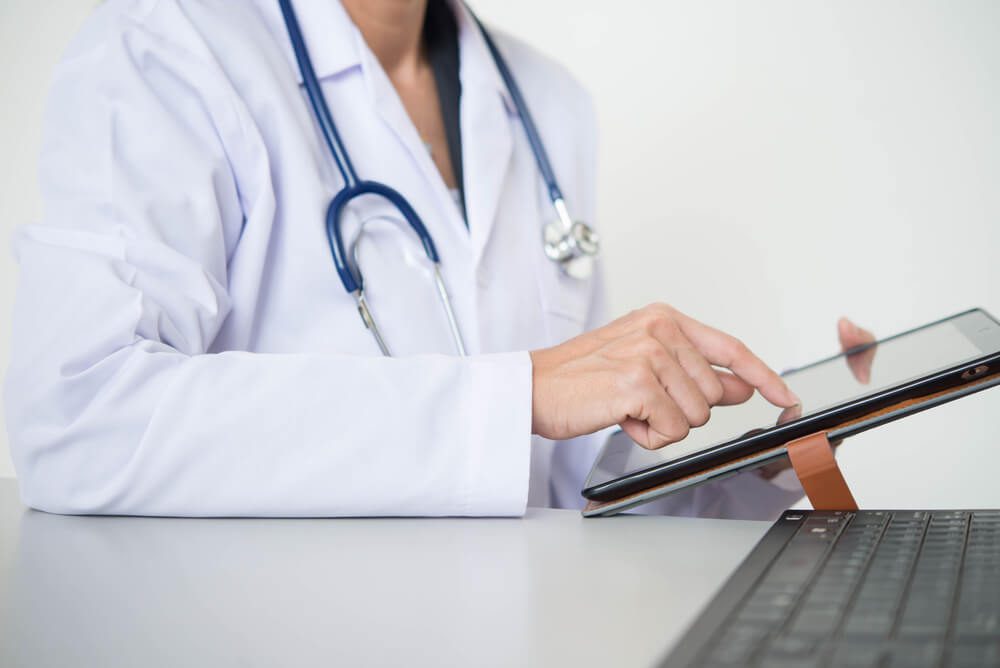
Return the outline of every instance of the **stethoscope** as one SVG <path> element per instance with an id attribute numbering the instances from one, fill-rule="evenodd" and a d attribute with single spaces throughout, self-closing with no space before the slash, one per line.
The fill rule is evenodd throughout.
<path id="1" fill-rule="evenodd" d="M 341 232 L 340 220 L 346 206 L 355 198 L 365 195 L 379 196 L 395 207 L 418 237 L 433 267 L 434 279 L 439 299 L 445 312 L 457 352 L 464 357 L 466 350 L 454 311 L 440 271 L 440 258 L 432 238 L 415 210 L 399 192 L 380 182 L 359 179 L 337 129 L 323 95 L 290 0 L 278 0 L 312 110 L 345 184 L 332 200 L 326 213 L 326 232 L 335 267 L 344 288 L 354 299 L 365 327 L 370 331 L 383 355 L 390 356 L 390 351 L 373 316 L 373 312 L 365 294 L 364 280 L 358 260 L 358 240 L 353 245 L 354 268 L 350 265 Z M 600 244 L 597 234 L 585 223 L 572 220 L 541 140 L 522 95 L 509 68 L 482 23 L 474 17 L 519 116 L 557 217 L 543 228 L 544 253 L 568 276 L 583 280 L 591 275 Z"/>

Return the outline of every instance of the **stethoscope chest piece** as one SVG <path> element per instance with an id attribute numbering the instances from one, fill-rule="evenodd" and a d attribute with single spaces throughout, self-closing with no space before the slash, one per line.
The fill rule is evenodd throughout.
<path id="1" fill-rule="evenodd" d="M 554 220 L 543 228 L 542 236 L 545 250 L 545 256 L 557 264 L 562 272 L 571 278 L 582 280 L 588 279 L 594 272 L 594 261 L 601 249 L 600 237 L 588 224 L 577 221 L 567 230 L 565 224 L 559 220 Z"/>
<path id="2" fill-rule="evenodd" d="M 585 280 L 592 275 L 596 258 L 600 251 L 600 236 L 588 225 L 580 221 L 572 222 L 568 230 L 563 220 L 556 220 L 543 227 L 543 245 L 546 256 L 558 265 L 564 274 L 575 279 Z"/>
<path id="3" fill-rule="evenodd" d="M 552 203 L 558 217 L 543 227 L 543 247 L 546 256 L 558 265 L 564 274 L 575 279 L 585 280 L 592 275 L 595 261 L 600 252 L 600 236 L 586 223 L 573 220 L 560 194 L 556 191 L 552 198 Z"/>

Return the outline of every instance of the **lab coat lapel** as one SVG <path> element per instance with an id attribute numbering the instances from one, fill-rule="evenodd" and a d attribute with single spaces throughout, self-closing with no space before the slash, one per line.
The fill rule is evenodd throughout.
<path id="1" fill-rule="evenodd" d="M 464 184 L 468 222 L 476 260 L 480 258 L 496 223 L 500 199 L 509 171 L 513 148 L 512 126 L 516 121 L 513 112 L 513 106 L 478 27 L 462 3 L 455 3 L 454 7 L 459 26 L 462 95 L 460 118 L 463 149 Z"/>
<path id="2" fill-rule="evenodd" d="M 453 5 L 459 27 L 460 75 L 462 90 L 460 116 L 463 150 L 463 163 L 466 210 L 474 258 L 478 260 L 490 238 L 510 165 L 513 148 L 512 123 L 516 122 L 512 104 L 479 29 L 460 2 Z M 411 156 L 427 179 L 438 192 L 437 202 L 446 216 L 454 219 L 448 230 L 461 230 L 459 214 L 437 173 L 436 167 L 406 113 L 388 78 L 371 52 L 361 43 L 361 58 L 375 106 L 380 116 Z"/>
<path id="3" fill-rule="evenodd" d="M 469 227 L 476 257 L 480 256 L 491 234 L 497 218 L 498 206 L 509 168 L 513 145 L 509 117 L 504 107 L 501 97 L 494 88 L 479 86 L 466 87 L 463 82 L 463 99 L 461 113 L 466 206 Z"/>
<path id="4" fill-rule="evenodd" d="M 362 68 L 365 74 L 365 81 L 374 109 L 384 124 L 403 148 L 416 167 L 423 182 L 421 189 L 429 190 L 434 195 L 429 199 L 437 204 L 437 211 L 435 217 L 423 221 L 431 230 L 432 235 L 437 239 L 443 234 L 453 234 L 459 237 L 464 236 L 461 215 L 421 138 L 392 83 L 376 58 L 359 35 L 358 39 Z M 409 192 L 400 184 L 389 183 L 391 187 L 400 188 L 405 197 L 415 197 L 415 193 Z M 445 225 L 437 225 L 432 221 L 439 218 L 444 221 Z"/>
<path id="5" fill-rule="evenodd" d="M 438 189 L 444 190 L 442 181 L 439 177 L 436 167 L 420 136 L 390 80 L 375 56 L 361 39 L 360 44 L 362 65 L 365 75 L 366 82 L 375 110 L 384 123 L 407 152 L 431 187 L 442 186 Z"/>

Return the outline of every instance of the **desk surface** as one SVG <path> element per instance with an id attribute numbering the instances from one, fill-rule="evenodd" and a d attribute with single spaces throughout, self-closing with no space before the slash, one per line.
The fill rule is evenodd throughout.
<path id="1" fill-rule="evenodd" d="M 662 655 L 766 530 L 768 523 L 628 516 L 585 520 L 573 511 L 532 509 L 524 519 L 366 519 L 292 520 L 108 518 L 55 516 L 29 510 L 20 504 L 14 479 L 0 479 L 0 666 L 454 665 L 582 666 L 647 665 Z"/>

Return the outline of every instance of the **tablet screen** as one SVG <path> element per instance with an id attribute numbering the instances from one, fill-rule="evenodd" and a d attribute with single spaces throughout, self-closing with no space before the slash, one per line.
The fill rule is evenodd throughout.
<path id="1" fill-rule="evenodd" d="M 977 310 L 884 340 L 846 355 L 840 355 L 785 374 L 788 385 L 802 400 L 801 410 L 790 413 L 770 404 L 757 393 L 748 401 L 739 405 L 713 408 L 709 422 L 702 427 L 693 429 L 685 439 L 657 450 L 645 450 L 620 432 L 609 439 L 591 473 L 586 487 L 595 486 L 739 439 L 747 433 L 811 415 L 975 359 L 997 350 L 998 326 L 986 313 Z M 853 372 L 852 367 L 864 368 L 869 357 L 871 364 L 869 374 Z"/>

